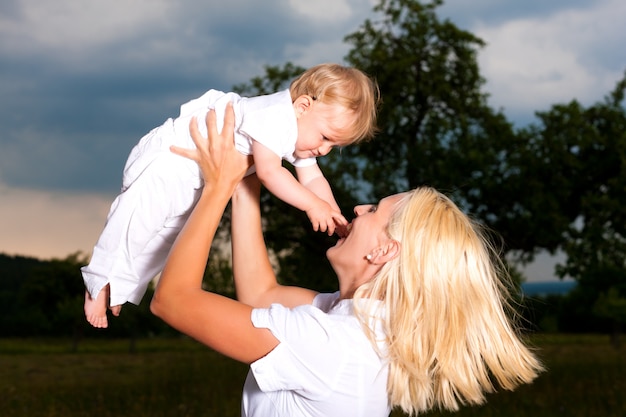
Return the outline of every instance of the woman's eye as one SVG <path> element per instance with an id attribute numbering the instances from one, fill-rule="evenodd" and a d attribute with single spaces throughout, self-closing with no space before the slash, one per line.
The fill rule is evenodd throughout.
<path id="1" fill-rule="evenodd" d="M 377 205 L 373 205 L 369 208 L 368 212 L 372 213 L 376 212 L 377 208 Z"/>

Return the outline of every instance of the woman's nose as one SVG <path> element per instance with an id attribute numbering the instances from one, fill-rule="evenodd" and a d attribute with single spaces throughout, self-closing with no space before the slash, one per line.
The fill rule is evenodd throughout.
<path id="1" fill-rule="evenodd" d="M 365 210 L 366 206 L 364 205 L 357 205 L 359 206 L 355 206 L 353 212 L 354 210 L 354 214 L 358 216 L 362 214 Z"/>

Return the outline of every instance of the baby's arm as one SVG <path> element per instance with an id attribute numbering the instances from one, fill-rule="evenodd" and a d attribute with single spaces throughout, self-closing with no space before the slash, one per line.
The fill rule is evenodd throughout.
<path id="1" fill-rule="evenodd" d="M 338 204 L 336 202 L 329 184 L 318 165 L 314 163 L 314 165 L 303 167 L 296 167 L 296 172 L 299 182 L 305 187 L 310 190 L 319 197 L 328 202 L 336 210 L 340 211 Z"/>
<path id="2" fill-rule="evenodd" d="M 328 203 L 333 210 L 340 213 L 341 211 L 335 199 L 330 185 L 317 164 L 304 167 L 296 167 L 296 173 L 299 181 L 303 186 Z M 342 236 L 348 222 L 343 215 L 339 217 L 334 217 L 335 225 L 339 230 L 337 231 L 340 236 Z"/>
<path id="3" fill-rule="evenodd" d="M 335 230 L 335 222 L 342 224 L 346 221 L 339 211 L 336 204 L 333 206 L 328 202 L 319 197 L 312 190 L 305 187 L 283 166 L 281 158 L 269 149 L 256 141 L 252 141 L 252 150 L 257 176 L 262 183 L 270 192 L 283 201 L 297 208 L 306 212 L 313 225 L 314 230 L 326 232 L 331 236 Z"/>

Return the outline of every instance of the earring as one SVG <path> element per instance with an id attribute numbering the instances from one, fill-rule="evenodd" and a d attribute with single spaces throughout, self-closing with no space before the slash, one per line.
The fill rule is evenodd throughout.
<path id="1" fill-rule="evenodd" d="M 373 257 L 372 254 L 367 254 L 366 257 L 367 260 L 370 261 L 371 261 Z"/>

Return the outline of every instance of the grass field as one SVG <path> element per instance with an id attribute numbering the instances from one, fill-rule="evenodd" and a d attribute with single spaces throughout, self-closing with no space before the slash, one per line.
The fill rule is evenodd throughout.
<path id="1" fill-rule="evenodd" d="M 95 416 L 102 417 L 239 416 L 241 391 L 247 367 L 224 358 L 188 339 L 154 339 L 137 341 L 134 354 L 129 353 L 129 341 L 83 341 L 76 352 L 72 352 L 70 340 L 0 340 L 0 417 L 61 417 Z M 539 417 L 567 416 L 572 417 L 626 417 L 626 351 L 611 348 L 607 336 L 542 335 L 533 339 L 548 369 L 535 383 L 512 392 L 499 392 L 489 396 L 487 404 L 479 407 L 467 407 L 455 414 L 432 412 L 426 416 Z M 399 417 L 404 414 L 395 411 L 392 416 Z"/>

